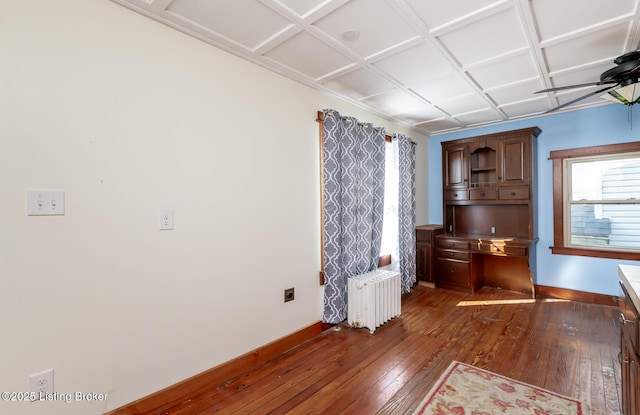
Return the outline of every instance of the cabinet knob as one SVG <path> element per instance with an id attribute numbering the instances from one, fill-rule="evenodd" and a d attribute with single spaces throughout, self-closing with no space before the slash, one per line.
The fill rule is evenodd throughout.
<path id="1" fill-rule="evenodd" d="M 455 272 L 452 268 L 450 271 L 450 274 L 454 274 Z"/>
<path id="2" fill-rule="evenodd" d="M 511 192 L 511 196 L 515 196 L 516 194 L 516 192 Z"/>
<path id="3" fill-rule="evenodd" d="M 452 241 L 450 244 L 450 247 L 454 247 L 455 245 Z"/>
<path id="4" fill-rule="evenodd" d="M 482 197 L 486 196 L 486 194 L 487 193 L 483 192 L 481 194 Z"/>
<path id="5" fill-rule="evenodd" d="M 458 194 L 456 193 L 453 194 L 454 197 L 458 197 Z"/>
<path id="6" fill-rule="evenodd" d="M 452 253 L 451 251 L 450 256 L 453 257 L 454 255 L 453 251 Z"/>

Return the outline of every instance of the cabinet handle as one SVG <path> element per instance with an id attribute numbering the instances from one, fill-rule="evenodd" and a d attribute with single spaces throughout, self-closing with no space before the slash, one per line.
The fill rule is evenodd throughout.
<path id="1" fill-rule="evenodd" d="M 618 359 L 620 364 L 627 364 L 629 363 L 629 359 L 626 357 L 623 358 L 622 354 L 620 353 L 618 353 Z"/>
<path id="2" fill-rule="evenodd" d="M 634 320 L 630 320 L 626 319 L 623 313 L 620 313 L 619 319 L 622 324 L 633 323 L 634 323 Z"/>

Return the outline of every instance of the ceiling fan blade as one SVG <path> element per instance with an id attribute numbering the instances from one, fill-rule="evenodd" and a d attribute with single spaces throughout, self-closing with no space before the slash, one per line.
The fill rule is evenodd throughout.
<path id="1" fill-rule="evenodd" d="M 589 97 L 603 93 L 615 88 L 618 84 L 617 82 L 615 85 L 606 87 L 593 92 L 588 93 L 573 100 L 558 106 L 547 111 L 542 114 L 545 114 L 550 113 L 573 104 Z"/>
<path id="2" fill-rule="evenodd" d="M 597 81 L 588 83 L 571 85 L 569 86 L 558 87 L 546 89 L 534 92 L 535 94 L 540 93 L 550 92 L 563 90 L 579 88 L 583 87 L 592 86 L 603 85 L 607 84 L 618 83 L 618 81 L 610 80 L 608 81 Z M 640 66 L 639 69 L 637 70 L 640 70 Z"/>

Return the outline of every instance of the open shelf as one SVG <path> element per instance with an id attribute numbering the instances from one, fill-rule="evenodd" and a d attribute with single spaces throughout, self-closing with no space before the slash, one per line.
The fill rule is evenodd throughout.
<path id="1" fill-rule="evenodd" d="M 495 149 L 488 147 L 481 147 L 470 153 L 470 171 L 471 175 L 470 179 L 470 187 L 474 188 L 479 187 L 495 187 L 497 182 L 496 153 Z"/>

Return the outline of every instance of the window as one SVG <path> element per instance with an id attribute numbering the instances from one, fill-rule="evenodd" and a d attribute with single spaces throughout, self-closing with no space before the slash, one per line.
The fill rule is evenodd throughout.
<path id="1" fill-rule="evenodd" d="M 636 142 L 550 152 L 554 167 L 554 245 L 551 252 L 558 254 L 576 255 L 625 259 L 637 259 L 640 252 L 640 143 Z"/>
<path id="2" fill-rule="evenodd" d="M 398 146 L 397 141 L 388 140 L 386 143 L 385 168 L 385 183 L 384 210 L 382 241 L 380 255 L 383 257 L 390 256 L 389 262 L 393 263 L 397 263 L 399 254 L 398 255 L 399 243 L 398 239 L 399 231 L 398 204 L 399 200 L 399 175 Z"/>

